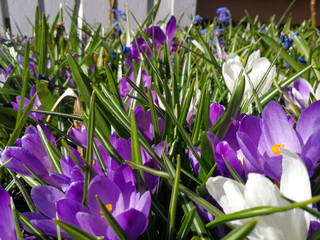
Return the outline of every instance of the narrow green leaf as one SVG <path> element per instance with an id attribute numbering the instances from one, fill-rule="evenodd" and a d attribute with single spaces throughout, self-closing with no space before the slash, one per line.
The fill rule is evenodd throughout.
<path id="1" fill-rule="evenodd" d="M 198 109 L 197 108 L 196 118 L 194 126 L 192 133 L 192 138 L 194 146 L 195 144 L 196 146 L 200 138 L 201 132 L 201 128 L 203 125 L 203 115 L 205 100 L 205 98 L 207 90 L 206 91 L 207 84 L 204 84 L 202 89 L 201 92 Z"/>
<path id="2" fill-rule="evenodd" d="M 191 226 L 196 212 L 196 208 L 195 206 L 191 208 L 191 209 L 188 213 L 184 215 L 184 218 L 178 233 L 177 235 L 177 239 L 186 239 L 191 229 Z"/>
<path id="3" fill-rule="evenodd" d="M 298 72 L 302 70 L 302 68 L 300 64 L 295 60 L 293 59 L 291 55 L 289 55 L 287 51 L 281 51 L 280 56 L 288 63 Z M 266 35 L 260 35 L 261 39 L 270 47 L 275 51 L 277 52 L 282 48 L 275 40 L 271 38 Z M 303 77 L 306 77 L 306 74 L 303 74 Z"/>
<path id="4" fill-rule="evenodd" d="M 312 68 L 313 64 L 310 65 L 300 71 L 296 73 L 286 80 L 279 83 L 280 86 L 282 90 L 292 83 L 298 78 L 308 72 L 308 70 Z M 274 87 L 265 94 L 260 98 L 261 105 L 265 105 L 279 93 L 277 88 Z"/>
<path id="5" fill-rule="evenodd" d="M 239 84 L 233 94 L 226 110 L 223 116 L 224 116 L 221 124 L 216 135 L 220 140 L 224 140 L 223 139 L 228 130 L 238 111 L 240 107 L 242 100 L 245 87 L 245 77 L 243 76 Z"/>
<path id="6" fill-rule="evenodd" d="M 56 155 L 51 149 L 48 143 L 47 137 L 46 136 L 40 125 L 37 125 L 37 127 L 40 137 L 45 149 L 47 154 L 54 169 L 56 173 L 63 174 L 62 169 L 60 165 L 60 160 Z"/>
<path id="7" fill-rule="evenodd" d="M 258 219 L 256 218 L 253 219 L 245 223 L 241 226 L 232 230 L 229 234 L 225 236 L 222 240 L 235 240 L 244 239 L 254 228 L 258 221 Z"/>
<path id="8" fill-rule="evenodd" d="M 95 91 L 93 91 L 92 94 L 90 102 L 89 117 L 87 122 L 84 123 L 86 123 L 87 135 L 87 146 L 85 164 L 86 162 L 85 169 L 84 192 L 83 195 L 82 204 L 85 205 L 87 204 L 87 192 L 91 179 L 92 174 L 91 170 L 93 165 L 93 150 L 95 127 Z"/>
<path id="9" fill-rule="evenodd" d="M 186 118 L 188 114 L 189 108 L 192 100 L 193 92 L 194 94 L 195 81 L 193 81 L 189 88 L 188 93 L 186 99 L 182 108 L 182 112 L 179 117 L 179 121 L 182 126 L 184 126 L 186 122 Z"/>
<path id="10" fill-rule="evenodd" d="M 96 198 L 100 208 L 102 212 L 104 217 L 108 223 L 109 225 L 112 229 L 119 239 L 124 240 L 129 240 L 129 238 L 126 233 L 121 227 L 110 212 L 106 209 L 106 207 L 103 202 L 102 202 L 98 196 L 97 194 L 96 197 Z"/>
<path id="11" fill-rule="evenodd" d="M 14 181 L 16 186 L 18 187 L 26 203 L 31 212 L 37 212 L 38 209 L 37 208 L 31 198 L 29 191 L 28 192 L 26 188 L 24 183 L 23 185 L 22 183 L 18 177 L 12 171 L 8 170 L 8 171 L 12 177 Z"/>
<path id="12" fill-rule="evenodd" d="M 215 164 L 214 153 L 211 141 L 210 141 L 209 137 L 206 132 L 202 132 L 201 137 L 201 162 L 199 162 L 199 163 L 202 169 L 203 168 L 205 175 L 207 175 Z M 199 174 L 199 179 L 201 179 L 200 176 Z M 203 181 L 203 178 L 202 179 Z"/>
<path id="13" fill-rule="evenodd" d="M 21 95 L 18 112 L 17 115 L 16 128 L 19 121 L 22 114 L 24 104 L 24 100 L 26 93 L 28 85 L 28 81 L 29 65 L 29 41 L 27 41 L 25 45 L 24 58 L 23 66 L 22 85 Z"/>
<path id="14" fill-rule="evenodd" d="M 180 159 L 180 155 L 177 155 L 177 161 L 175 177 L 171 195 L 171 198 L 169 206 L 169 213 L 168 220 L 169 218 L 168 231 L 168 239 L 175 239 L 176 230 L 175 229 L 175 222 L 176 218 L 177 204 L 179 192 L 180 173 L 181 163 Z"/>
<path id="15" fill-rule="evenodd" d="M 48 85 L 46 81 L 41 81 L 36 83 L 37 94 L 38 94 L 40 101 L 44 109 L 45 110 L 50 111 L 54 105 L 55 101 L 55 100 L 52 94 L 48 88 Z"/>
<path id="16" fill-rule="evenodd" d="M 41 27 L 40 44 L 40 54 L 38 72 L 45 75 L 47 74 L 47 49 L 48 31 L 48 27 L 47 25 L 45 13 L 42 13 Z"/>
<path id="17" fill-rule="evenodd" d="M 75 239 L 80 240 L 97 240 L 99 239 L 86 232 L 80 228 L 66 222 L 60 221 L 56 219 L 53 219 L 54 222 L 58 225 L 67 233 L 72 237 Z"/>
<path id="18" fill-rule="evenodd" d="M 29 219 L 19 212 L 17 210 L 16 213 L 19 219 L 24 226 L 25 227 L 29 230 L 32 235 L 36 237 L 36 239 L 43 240 L 50 240 L 50 238 L 43 232 L 37 228 L 33 226 L 33 225 Z"/>
<path id="19" fill-rule="evenodd" d="M 154 130 L 154 136 L 153 134 L 154 139 L 154 143 L 157 144 L 159 143 L 161 139 L 159 125 L 159 121 L 158 117 L 156 113 L 154 102 L 150 89 L 148 85 L 148 96 L 150 109 L 152 120 L 152 122 Z"/>
<path id="20" fill-rule="evenodd" d="M 83 174 L 85 171 L 78 161 L 76 157 L 74 155 L 66 141 L 63 139 L 62 138 L 61 142 L 64 147 L 66 150 L 68 154 L 72 160 L 77 166 L 81 171 Z"/>
<path id="21" fill-rule="evenodd" d="M 233 168 L 230 164 L 225 158 L 222 154 L 222 156 L 224 161 L 229 171 L 234 179 L 239 182 L 245 184 L 243 180 L 239 175 Z"/>
<path id="22" fill-rule="evenodd" d="M 16 211 L 14 204 L 13 199 L 14 198 L 10 197 L 10 206 L 12 213 L 14 224 L 18 240 L 23 240 L 23 236 L 21 231 L 20 228 L 19 224 L 17 220 Z"/>
<path id="23" fill-rule="evenodd" d="M 269 206 L 261 207 L 257 207 L 244 210 L 229 214 L 223 215 L 219 217 L 218 217 L 214 220 L 206 225 L 208 229 L 210 229 L 218 225 L 231 221 L 239 219 L 269 215 L 278 212 L 286 211 L 291 209 L 304 207 L 310 204 L 320 201 L 320 196 L 317 196 L 310 199 L 310 200 L 299 202 L 293 203 L 286 206 L 280 207 L 273 207 Z"/>
<path id="24" fill-rule="evenodd" d="M 140 147 L 138 133 L 139 130 L 137 128 L 136 121 L 133 110 L 131 112 L 131 156 L 132 162 L 134 162 L 138 164 L 143 165 L 142 160 Z M 140 173 L 143 180 L 145 181 L 144 172 L 140 170 Z"/>
<path id="25" fill-rule="evenodd" d="M 199 156 L 194 147 L 191 141 L 190 137 L 187 133 L 185 129 L 183 128 L 179 122 L 175 117 L 172 111 L 172 110 L 164 97 L 162 96 L 160 91 L 154 83 L 152 85 L 158 96 L 163 104 L 166 108 L 167 111 L 166 112 L 171 119 L 178 128 L 179 131 L 182 137 L 192 152 L 196 159 L 201 161 Z"/>
<path id="26" fill-rule="evenodd" d="M 169 174 L 163 171 L 156 170 L 152 168 L 147 167 L 143 165 L 133 162 L 129 161 L 124 161 L 127 163 L 138 169 L 149 173 L 153 175 L 167 179 L 168 179 L 170 178 Z"/>

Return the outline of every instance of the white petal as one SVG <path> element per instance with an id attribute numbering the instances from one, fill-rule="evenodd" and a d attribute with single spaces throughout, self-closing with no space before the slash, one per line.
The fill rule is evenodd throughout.
<path id="1" fill-rule="evenodd" d="M 223 209 L 226 214 L 245 209 L 244 208 L 244 198 L 242 194 L 244 191 L 244 185 L 240 183 L 225 177 L 218 176 L 218 177 L 210 177 L 206 183 L 206 187 L 209 193 L 218 203 Z"/>
<path id="2" fill-rule="evenodd" d="M 249 208 L 263 206 L 282 206 L 287 205 L 287 203 L 284 199 L 280 197 L 280 192 L 276 185 L 272 183 L 269 179 L 264 176 L 260 174 L 254 173 L 249 173 L 248 175 L 248 179 L 246 184 L 246 188 L 244 194 L 247 201 L 248 207 Z"/>
<path id="3" fill-rule="evenodd" d="M 280 184 L 280 190 L 283 195 L 292 200 L 297 202 L 307 200 L 312 197 L 311 188 L 308 171 L 307 171 L 306 167 L 298 155 L 286 149 L 281 150 L 283 156 L 282 165 L 283 169 Z M 292 223 L 293 227 L 301 239 L 305 239 L 307 235 L 309 229 L 310 223 L 310 215 L 306 212 L 300 209 L 295 209 L 292 211 Z"/>

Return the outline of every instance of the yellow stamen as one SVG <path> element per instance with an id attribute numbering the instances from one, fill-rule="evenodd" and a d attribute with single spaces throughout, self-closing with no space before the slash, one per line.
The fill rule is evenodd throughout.
<path id="1" fill-rule="evenodd" d="M 241 60 L 244 64 L 245 61 L 244 57 L 243 59 L 242 57 Z"/>
<path id="2" fill-rule="evenodd" d="M 61 197 L 60 200 L 66 199 L 65 198 L 65 197 Z"/>
<path id="3" fill-rule="evenodd" d="M 147 121 L 148 120 L 144 119 L 142 120 L 144 124 L 147 124 Z"/>
<path id="4" fill-rule="evenodd" d="M 241 154 L 239 158 L 238 159 L 242 166 L 243 166 L 243 160 L 244 158 L 242 154 Z"/>
<path id="5" fill-rule="evenodd" d="M 284 148 L 284 145 L 282 144 L 278 145 L 280 144 L 274 144 L 271 149 L 274 154 L 276 155 L 280 155 L 281 154 L 281 150 L 279 149 Z"/>
<path id="6" fill-rule="evenodd" d="M 112 210 L 112 205 L 110 204 L 106 204 L 105 207 L 110 213 Z M 101 218 L 105 218 L 104 217 L 102 210 L 100 210 L 100 214 L 102 215 Z"/>

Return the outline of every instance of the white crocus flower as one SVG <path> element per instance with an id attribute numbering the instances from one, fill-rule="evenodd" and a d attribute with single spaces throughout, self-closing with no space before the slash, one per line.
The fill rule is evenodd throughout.
<path id="1" fill-rule="evenodd" d="M 309 176 L 306 168 L 299 156 L 285 149 L 281 150 L 283 156 L 282 165 L 283 169 L 280 184 L 280 189 L 267 178 L 261 174 L 249 173 L 247 181 L 245 185 L 230 179 L 221 176 L 209 178 L 206 184 L 206 187 L 211 195 L 220 205 L 226 214 L 232 213 L 250 208 L 266 206 L 273 206 L 277 207 L 289 205 L 288 201 L 281 197 L 281 194 L 290 199 L 297 202 L 308 200 L 312 197 Z M 258 222 L 252 232 L 248 235 L 248 239 L 301 240 L 306 239 L 310 224 L 310 215 L 306 212 L 300 209 L 293 209 L 288 211 L 275 213 L 270 215 L 262 216 L 258 216 Z M 230 222 L 234 227 L 238 227 L 249 219 L 241 219 Z"/>
<path id="2" fill-rule="evenodd" d="M 261 51 L 257 50 L 250 55 L 247 62 L 245 67 L 242 59 L 236 53 L 231 53 L 227 56 L 225 61 L 222 66 L 222 73 L 229 91 L 233 93 L 238 79 L 242 70 L 242 75 L 244 75 L 246 80 L 243 101 L 252 96 L 252 87 L 249 81 L 251 82 L 259 97 L 260 96 L 267 92 L 270 87 L 272 83 L 272 78 L 276 77 L 276 69 L 273 65 L 263 83 L 261 81 L 268 70 L 271 64 L 269 60 L 264 57 L 260 57 L 260 52 Z"/>

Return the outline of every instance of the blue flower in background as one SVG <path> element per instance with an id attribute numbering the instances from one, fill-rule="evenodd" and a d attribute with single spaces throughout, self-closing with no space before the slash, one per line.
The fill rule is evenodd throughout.
<path id="1" fill-rule="evenodd" d="M 126 21 L 126 12 L 124 11 L 119 10 L 115 9 L 111 10 L 114 12 L 117 17 L 124 21 Z"/>
<path id="2" fill-rule="evenodd" d="M 197 15 L 193 17 L 195 18 L 193 20 L 194 24 L 201 24 L 203 20 L 203 17 L 199 16 L 201 15 Z"/>
<path id="3" fill-rule="evenodd" d="M 287 37 L 285 34 L 282 34 L 280 38 L 280 41 L 284 44 L 283 47 L 284 49 L 285 47 L 288 51 L 291 46 L 292 46 L 291 41 L 298 33 L 298 31 L 297 31 L 288 38 Z"/>
<path id="4" fill-rule="evenodd" d="M 122 33 L 120 28 L 118 24 L 116 25 L 115 26 L 115 30 L 118 36 L 120 37 Z"/>
<path id="5" fill-rule="evenodd" d="M 201 30 L 200 31 L 201 34 L 205 34 L 207 30 L 206 28 Z"/>
<path id="6" fill-rule="evenodd" d="M 298 58 L 298 61 L 304 64 L 308 63 L 307 62 L 304 58 Z"/>
<path id="7" fill-rule="evenodd" d="M 130 55 L 130 48 L 128 48 L 128 47 L 123 45 L 122 47 L 122 51 L 125 55 L 125 53 L 129 53 Z"/>
<path id="8" fill-rule="evenodd" d="M 220 15 L 216 18 L 220 21 L 217 23 L 222 24 L 220 23 L 230 24 L 230 19 L 229 21 L 230 16 L 230 12 L 226 7 L 222 7 L 217 9 L 216 13 Z"/>

